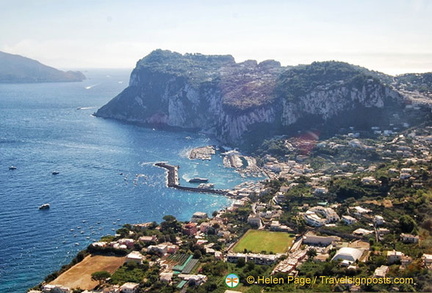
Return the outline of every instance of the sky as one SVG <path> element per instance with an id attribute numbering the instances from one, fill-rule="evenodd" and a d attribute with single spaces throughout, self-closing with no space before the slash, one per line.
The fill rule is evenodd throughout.
<path id="1" fill-rule="evenodd" d="M 338 60 L 394 75 L 411 72 L 432 72 L 432 1 L 426 0 L 249 0 L 152 0 L 0 0 L 0 51 L 24 56 L 61 69 L 92 68 L 134 68 L 137 61 L 156 49 L 164 49 L 182 53 L 195 53 L 225 55 L 230 54 L 239 62 L 250 59 L 261 61 L 272 59 L 279 61 L 284 65 L 308 64 L 315 61 Z"/>

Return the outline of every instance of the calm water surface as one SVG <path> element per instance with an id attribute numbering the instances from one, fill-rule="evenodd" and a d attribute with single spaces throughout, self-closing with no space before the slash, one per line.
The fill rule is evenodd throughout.
<path id="1" fill-rule="evenodd" d="M 80 83 L 57 83 L 0 85 L 0 292 L 24 292 L 38 283 L 47 275 L 70 261 L 76 253 L 104 235 L 111 234 L 123 224 L 162 220 L 163 215 L 171 214 L 182 220 L 188 220 L 195 211 L 212 212 L 230 204 L 230 200 L 222 196 L 184 192 L 165 188 L 165 171 L 153 166 L 153 162 L 162 161 L 180 165 L 181 184 L 187 185 L 185 180 L 197 176 L 210 178 L 217 188 L 227 188 L 235 186 L 244 180 L 232 170 L 223 167 L 221 157 L 216 155 L 212 161 L 191 161 L 186 158 L 186 151 L 194 147 L 217 143 L 204 136 L 184 132 L 176 133 L 153 130 L 94 117 L 90 115 L 127 86 L 130 70 L 90 70 L 85 73 L 89 79 Z M 39 205 L 50 202 L 50 210 L 38 210 Z M 16 166 L 17 170 L 9 170 L 9 166 Z M 59 175 L 51 175 L 52 171 L 59 171 Z"/>

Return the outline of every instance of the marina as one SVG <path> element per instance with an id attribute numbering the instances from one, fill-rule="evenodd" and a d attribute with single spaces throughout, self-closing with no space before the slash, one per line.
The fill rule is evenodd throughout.
<path id="1" fill-rule="evenodd" d="M 179 166 L 176 166 L 161 162 L 160 163 L 156 163 L 155 166 L 166 169 L 167 171 L 167 186 L 181 190 L 203 193 L 211 193 L 215 194 L 228 195 L 228 191 L 227 190 L 223 190 L 210 188 L 206 188 L 192 187 L 182 186 L 179 184 L 178 173 Z"/>

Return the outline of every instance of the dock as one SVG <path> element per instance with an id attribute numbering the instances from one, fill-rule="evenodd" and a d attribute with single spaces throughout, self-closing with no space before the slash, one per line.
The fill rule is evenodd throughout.
<path id="1" fill-rule="evenodd" d="M 167 187 L 170 187 L 186 191 L 204 193 L 208 193 L 224 195 L 228 195 L 228 191 L 224 190 L 215 189 L 207 188 L 201 188 L 193 187 L 181 186 L 179 182 L 179 178 L 178 173 L 179 166 L 176 166 L 161 162 L 162 163 L 155 163 L 155 166 L 166 169 L 167 171 Z"/>

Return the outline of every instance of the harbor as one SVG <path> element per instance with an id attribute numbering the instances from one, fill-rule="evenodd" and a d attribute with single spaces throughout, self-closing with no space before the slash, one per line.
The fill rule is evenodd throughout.
<path id="1" fill-rule="evenodd" d="M 161 162 L 159 163 L 155 163 L 155 166 L 166 169 L 167 171 L 167 186 L 181 190 L 194 192 L 205 193 L 210 193 L 224 195 L 228 195 L 228 191 L 224 190 L 208 188 L 191 187 L 185 186 L 181 186 L 179 182 L 179 178 L 178 173 L 179 166 L 176 166 Z"/>

